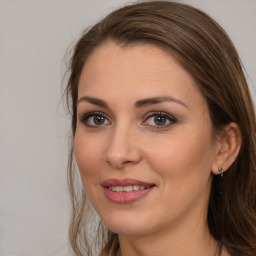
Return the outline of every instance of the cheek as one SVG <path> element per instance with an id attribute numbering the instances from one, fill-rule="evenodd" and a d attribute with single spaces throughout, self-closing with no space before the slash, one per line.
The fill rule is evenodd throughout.
<path id="1" fill-rule="evenodd" d="M 212 149 L 209 137 L 205 135 L 204 140 L 199 140 L 200 135 L 192 137 L 186 136 L 183 132 L 183 136 L 179 137 L 176 133 L 176 138 L 172 137 L 168 142 L 164 141 L 160 141 L 154 144 L 154 147 L 148 147 L 147 154 L 148 162 L 154 172 L 158 174 L 160 178 L 161 190 L 165 203 L 160 207 L 158 209 L 164 209 L 166 219 L 170 218 L 169 213 L 172 213 L 172 217 L 175 218 L 184 213 L 189 212 L 188 209 L 192 209 L 196 205 L 200 204 L 202 212 L 208 199 L 210 184 L 211 186 L 211 167 L 214 155 Z M 159 211 L 156 206 L 155 212 Z"/>
<path id="2" fill-rule="evenodd" d="M 163 140 L 159 140 L 154 143 L 154 147 L 150 146 L 146 147 L 147 149 L 146 154 L 151 166 L 162 176 L 171 178 L 181 176 L 187 176 L 205 173 L 210 174 L 212 163 L 214 158 L 214 154 L 210 135 L 206 134 L 192 133 L 183 133 L 179 136 L 178 134 L 169 138 Z"/>
<path id="3" fill-rule="evenodd" d="M 85 186 L 86 184 L 84 183 L 93 184 L 97 183 L 97 174 L 99 174 L 99 172 L 100 168 L 98 166 L 100 162 L 103 157 L 102 147 L 102 143 L 99 143 L 99 140 L 91 138 L 90 136 L 82 136 L 79 131 L 76 132 L 74 143 L 74 151 L 76 160 L 81 177 L 84 184 Z"/>

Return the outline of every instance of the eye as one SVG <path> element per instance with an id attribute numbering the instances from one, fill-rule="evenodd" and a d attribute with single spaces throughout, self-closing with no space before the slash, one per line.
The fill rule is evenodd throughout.
<path id="1" fill-rule="evenodd" d="M 103 126 L 110 124 L 110 122 L 104 114 L 100 112 L 91 112 L 84 115 L 80 118 L 79 118 L 82 123 L 89 127 L 97 128 Z"/>
<path id="2" fill-rule="evenodd" d="M 166 128 L 173 124 L 177 122 L 176 118 L 175 118 L 169 114 L 162 112 L 156 112 L 152 113 L 149 113 L 147 117 L 143 123 L 145 125 L 150 126 L 157 129 Z"/>

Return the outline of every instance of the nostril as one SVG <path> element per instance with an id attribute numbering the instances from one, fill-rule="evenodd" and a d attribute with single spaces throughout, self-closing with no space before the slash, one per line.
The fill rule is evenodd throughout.
<path id="1" fill-rule="evenodd" d="M 132 162 L 133 161 L 126 161 L 122 162 L 122 165 L 128 164 Z"/>

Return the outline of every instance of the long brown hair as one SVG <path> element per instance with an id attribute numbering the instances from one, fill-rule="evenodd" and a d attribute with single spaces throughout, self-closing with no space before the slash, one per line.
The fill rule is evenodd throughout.
<path id="1" fill-rule="evenodd" d="M 69 234 L 71 246 L 77 256 L 92 255 L 91 241 L 88 240 L 88 220 L 91 209 L 90 205 L 87 201 L 85 192 L 75 178 L 75 162 L 73 156 L 73 139 L 76 131 L 77 113 L 76 107 L 80 75 L 85 62 L 89 55 L 100 45 L 110 40 L 124 47 L 133 44 L 142 43 L 155 45 L 172 54 L 179 62 L 193 77 L 197 83 L 208 105 L 213 127 L 216 132 L 231 121 L 239 125 L 242 136 L 242 143 L 239 155 L 221 181 L 219 176 L 213 176 L 212 185 L 208 209 L 208 226 L 213 237 L 222 242 L 232 256 L 256 256 L 256 127 L 254 107 L 238 55 L 229 37 L 215 21 L 202 11 L 184 4 L 164 1 L 147 1 L 124 7 L 115 11 L 91 28 L 85 31 L 77 43 L 70 64 L 70 75 L 66 90 L 67 101 L 69 105 L 72 118 L 72 134 L 71 138 L 68 177 L 72 206 L 72 215 Z M 96 242 L 102 255 L 109 255 L 111 247 L 115 253 L 118 247 L 118 236 L 107 229 L 99 220 L 99 225 Z"/>

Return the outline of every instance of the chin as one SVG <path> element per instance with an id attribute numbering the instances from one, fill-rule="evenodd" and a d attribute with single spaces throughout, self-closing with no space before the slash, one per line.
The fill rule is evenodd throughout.
<path id="1" fill-rule="evenodd" d="M 127 236 L 131 235 L 135 236 L 139 235 L 148 234 L 151 230 L 152 232 L 153 226 L 152 219 L 147 221 L 147 217 L 137 216 L 127 212 L 127 214 L 117 213 L 118 214 L 114 214 L 111 216 L 105 216 L 101 218 L 104 223 L 111 231 L 120 235 L 127 235 Z"/>
<path id="2" fill-rule="evenodd" d="M 144 235 L 149 233 L 147 228 L 140 226 L 139 227 L 135 225 L 114 225 L 116 224 L 107 226 L 111 231 L 119 235 L 132 236 L 139 236 Z"/>

